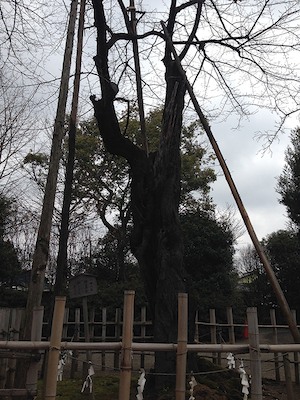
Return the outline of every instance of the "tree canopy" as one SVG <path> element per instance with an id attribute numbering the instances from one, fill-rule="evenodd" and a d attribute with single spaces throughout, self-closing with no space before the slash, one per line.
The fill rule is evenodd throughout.
<path id="1" fill-rule="evenodd" d="M 12 242 L 6 236 L 6 228 L 9 222 L 11 214 L 13 213 L 12 205 L 13 201 L 0 195 L 0 287 L 7 287 L 11 288 L 12 286 L 17 284 L 21 271 L 21 267 L 20 263 L 18 259 L 17 251 L 14 246 Z"/>
<path id="2" fill-rule="evenodd" d="M 277 190 L 281 197 L 280 202 L 285 206 L 287 210 L 288 216 L 292 222 L 297 228 L 300 232 L 300 128 L 294 130 L 291 134 L 291 143 L 288 147 L 286 151 L 285 158 L 285 164 L 283 171 L 278 180 Z"/>

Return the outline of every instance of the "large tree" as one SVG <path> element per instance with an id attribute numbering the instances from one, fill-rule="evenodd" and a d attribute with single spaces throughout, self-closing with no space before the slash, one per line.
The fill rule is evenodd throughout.
<path id="1" fill-rule="evenodd" d="M 134 21 L 129 18 L 125 5 L 119 0 L 120 13 L 115 9 L 114 14 L 116 25 L 112 25 L 107 18 L 105 1 L 93 0 L 93 4 L 97 34 L 97 53 L 94 59 L 101 87 L 101 98 L 91 97 L 100 133 L 108 152 L 125 158 L 130 166 L 131 183 L 131 204 L 133 219 L 133 229 L 131 237 L 131 247 L 141 269 L 155 324 L 155 341 L 172 342 L 176 340 L 176 316 L 177 292 L 186 291 L 186 272 L 183 265 L 183 241 L 178 215 L 181 185 L 181 170 L 180 149 L 183 114 L 185 105 L 186 81 L 168 45 L 166 45 L 162 59 L 165 79 L 164 84 L 165 93 L 159 143 L 155 151 L 147 152 L 147 146 L 141 147 L 122 134 L 115 105 L 118 98 L 131 95 L 122 85 L 124 76 L 129 80 L 128 70 L 132 70 L 129 57 L 121 64 L 122 56 L 130 54 L 129 45 L 131 40 L 148 41 L 144 58 L 154 65 L 153 76 L 162 75 L 162 64 L 152 63 L 151 56 L 161 49 L 166 38 L 159 24 L 153 24 L 150 30 L 137 34 L 133 27 Z M 299 5 L 297 1 L 278 3 L 260 0 L 246 5 L 242 2 L 212 1 L 195 0 L 178 4 L 171 0 L 166 25 L 166 32 L 176 46 L 180 61 L 194 79 L 199 78 L 200 92 L 205 103 L 205 114 L 227 113 L 235 109 L 241 114 L 249 113 L 252 106 L 265 105 L 280 112 L 281 122 L 295 109 L 298 87 L 289 84 L 295 81 L 298 71 L 287 63 L 283 68 L 282 63 L 283 57 L 276 59 L 278 53 L 285 54 L 290 50 L 295 52 L 299 42 L 298 31 L 290 29 L 299 13 Z M 170 372 L 174 366 L 172 358 L 160 354 L 156 361 L 157 372 Z M 286 107 L 284 97 L 289 92 L 292 102 Z M 158 94 L 160 89 L 157 84 L 152 93 Z M 118 49 L 118 57 L 114 57 L 113 49 Z M 130 10 L 135 7 L 132 1 Z"/>
<path id="2" fill-rule="evenodd" d="M 14 246 L 11 240 L 6 235 L 8 226 L 10 221 L 10 218 L 14 211 L 13 204 L 13 200 L 2 196 L 0 196 L 0 287 L 10 287 L 18 281 L 18 276 L 21 272 L 21 266 L 17 255 L 17 251 Z"/>
<path id="3" fill-rule="evenodd" d="M 278 179 L 277 190 L 281 197 L 280 202 L 286 207 L 288 216 L 293 224 L 297 227 L 298 232 L 300 232 L 300 128 L 294 130 L 291 134 L 291 143 L 288 147 L 285 154 L 285 164 L 282 173 Z"/>
<path id="4" fill-rule="evenodd" d="M 275 273 L 290 306 L 294 309 L 298 311 L 300 298 L 299 293 L 299 267 L 300 245 L 297 237 L 297 233 L 293 230 L 278 230 L 268 235 L 262 240 L 262 244 L 272 264 Z M 267 278 L 262 265 L 256 254 L 255 250 L 252 246 L 248 246 L 240 251 L 239 264 L 240 270 L 243 271 L 244 280 L 248 275 L 248 281 L 243 285 L 245 301 L 246 305 L 261 308 L 262 314 L 269 318 L 269 307 L 276 307 L 276 299 Z"/>
<path id="5" fill-rule="evenodd" d="M 274 268 L 276 274 L 291 308 L 295 309 L 299 312 L 299 303 L 300 299 L 299 290 L 300 277 L 299 276 L 300 265 L 299 261 L 300 253 L 300 244 L 295 231 L 287 230 L 279 230 L 267 236 L 263 243 L 265 247 Z"/>

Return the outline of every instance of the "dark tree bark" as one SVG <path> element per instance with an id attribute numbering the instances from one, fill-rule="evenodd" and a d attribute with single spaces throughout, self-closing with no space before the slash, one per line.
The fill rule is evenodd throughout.
<path id="1" fill-rule="evenodd" d="M 126 158 L 131 168 L 132 181 L 131 192 L 131 205 L 133 217 L 133 230 L 131 238 L 131 249 L 138 261 L 145 284 L 145 288 L 154 322 L 154 341 L 159 342 L 175 342 L 177 338 L 177 293 L 185 291 L 185 273 L 183 267 L 183 247 L 178 215 L 178 211 L 180 195 L 180 146 L 182 123 L 182 113 L 184 105 L 185 85 L 168 51 L 164 59 L 166 70 L 166 94 L 160 143 L 158 151 L 149 155 L 122 135 L 118 122 L 113 102 L 116 94 L 115 86 L 110 80 L 108 69 L 108 47 L 106 39 L 106 24 L 102 1 L 93 0 L 95 15 L 95 23 L 97 30 L 97 54 L 95 61 L 101 85 L 102 97 L 99 101 L 91 97 L 100 132 L 107 150 L 111 153 Z M 156 372 L 170 372 L 175 370 L 175 358 L 173 354 L 161 353 L 156 356 Z M 168 25 L 172 25 L 171 17 Z"/>

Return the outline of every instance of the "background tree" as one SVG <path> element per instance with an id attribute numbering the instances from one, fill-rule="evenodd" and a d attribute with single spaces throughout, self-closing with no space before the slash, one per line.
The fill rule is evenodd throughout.
<path id="1" fill-rule="evenodd" d="M 285 165 L 282 173 L 278 179 L 277 190 L 281 197 L 280 202 L 286 207 L 288 216 L 291 221 L 295 226 L 300 233 L 300 129 L 295 129 L 291 134 L 291 143 L 288 147 L 285 154 Z"/>
<path id="2" fill-rule="evenodd" d="M 240 249 L 238 258 L 236 262 L 238 271 L 240 275 L 239 282 L 239 290 L 241 293 L 242 300 L 245 307 L 257 307 L 263 319 L 263 314 L 269 319 L 269 309 L 276 304 L 276 300 L 269 282 L 266 275 L 263 267 L 255 249 L 252 245 L 249 245 L 244 248 Z"/>
<path id="3" fill-rule="evenodd" d="M 195 311 L 199 311 L 199 317 L 202 318 L 206 313 L 209 308 L 221 309 L 236 302 L 236 293 L 237 275 L 233 263 L 234 247 L 233 234 L 230 227 L 226 224 L 216 220 L 215 213 L 212 211 L 197 209 L 189 209 L 180 214 L 180 220 L 183 232 L 184 250 L 184 265 L 187 272 L 187 277 L 189 292 L 189 311 L 190 315 L 189 338 L 192 342 L 194 338 L 194 329 Z"/>
<path id="4" fill-rule="evenodd" d="M 14 246 L 12 242 L 6 236 L 6 230 L 8 223 L 9 225 L 10 217 L 14 213 L 13 206 L 13 200 L 0 196 L 0 287 L 7 287 L 11 288 L 18 280 L 18 276 L 21 271 L 21 266 L 17 255 L 17 251 Z"/>
<path id="5" fill-rule="evenodd" d="M 270 234 L 262 240 L 262 244 L 272 264 L 274 271 L 288 302 L 293 309 L 298 310 L 299 306 L 299 265 L 300 247 L 297 232 L 292 230 L 279 230 Z M 240 252 L 238 268 L 243 271 L 242 284 L 242 288 L 244 292 L 244 301 L 247 306 L 254 306 L 259 308 L 262 315 L 269 317 L 269 307 L 277 307 L 276 299 L 268 281 L 262 265 L 257 256 L 253 247 L 249 246 Z"/>
<path id="6" fill-rule="evenodd" d="M 74 192 L 77 197 L 89 211 L 93 205 L 106 228 L 110 233 L 110 237 L 116 241 L 116 259 L 118 266 L 118 276 L 121 281 L 127 278 L 124 274 L 124 261 L 129 250 L 129 239 L 132 222 L 130 210 L 130 185 L 131 181 L 130 172 L 125 161 L 106 152 L 101 139 L 99 138 L 95 119 L 80 123 L 81 128 L 77 140 L 77 152 L 75 170 L 75 179 Z M 199 125 L 197 121 L 183 127 L 182 136 L 183 138 L 181 148 L 183 174 L 182 179 L 183 189 L 181 193 L 181 200 L 182 208 L 195 203 L 204 207 L 210 208 L 209 185 L 216 178 L 211 166 L 212 162 L 211 157 L 204 143 L 199 140 Z M 150 150 L 156 148 L 159 138 L 162 120 L 162 112 L 159 108 L 146 115 L 145 121 Z M 139 125 L 136 113 L 133 109 L 129 117 L 121 118 L 120 126 L 126 136 L 135 141 L 135 133 Z M 194 195 L 197 191 L 197 201 Z"/>
<path id="7" fill-rule="evenodd" d="M 299 290 L 299 285 L 300 279 L 299 274 L 300 266 L 299 262 L 300 252 L 300 246 L 299 239 L 295 231 L 284 230 L 280 230 L 267 236 L 263 243 L 267 251 L 279 281 L 287 299 L 291 307 L 296 310 L 299 310 L 299 303 L 300 299 Z"/>

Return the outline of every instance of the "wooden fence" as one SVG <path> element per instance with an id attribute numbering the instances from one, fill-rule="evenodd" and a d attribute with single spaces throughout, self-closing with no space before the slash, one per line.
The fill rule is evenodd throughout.
<path id="1" fill-rule="evenodd" d="M 223 364 L 228 352 L 232 352 L 238 357 L 249 363 L 249 368 L 264 372 L 263 363 L 272 363 L 273 367 L 268 369 L 273 370 L 274 376 L 277 380 L 283 379 L 280 373 L 282 365 L 286 376 L 290 376 L 290 365 L 294 365 L 294 381 L 299 384 L 299 376 L 298 353 L 300 349 L 300 345 L 286 344 L 293 341 L 289 336 L 287 326 L 277 324 L 275 310 L 270 310 L 270 324 L 259 325 L 252 322 L 251 335 L 246 320 L 238 325 L 234 321 L 232 308 L 226 308 L 226 321 L 218 322 L 215 310 L 209 310 L 209 321 L 200 321 L 196 317 L 196 327 L 195 344 L 187 344 L 187 351 L 193 351 L 212 358 L 213 362 Z M 124 332 L 124 327 L 121 309 L 116 309 L 113 318 L 108 316 L 108 311 L 104 308 L 98 312 L 94 309 L 90 309 L 88 326 L 90 339 L 88 343 L 84 343 L 84 323 L 82 312 L 79 308 L 75 310 L 66 309 L 63 314 L 62 319 L 63 326 L 58 346 L 65 350 L 72 350 L 76 356 L 72 358 L 71 376 L 76 371 L 77 357 L 76 352 L 89 352 L 89 357 L 96 357 L 100 355 L 101 362 L 99 366 L 102 370 L 113 368 L 120 370 L 120 357 Z M 12 385 L 15 366 L 18 357 L 29 357 L 28 352 L 48 349 L 52 346 L 42 335 L 41 328 L 36 327 L 34 331 L 33 342 L 18 342 L 23 310 L 17 309 L 0 309 L 0 396 L 4 387 L 8 390 Z M 153 357 L 154 351 L 163 350 L 161 344 L 152 344 L 152 323 L 147 319 L 146 308 L 142 308 L 136 315 L 140 317 L 133 322 L 133 332 L 131 350 L 138 356 L 139 364 L 136 368 L 145 367 L 145 356 Z M 38 357 L 28 379 L 27 386 L 34 389 L 36 383 L 38 363 Z M 52 361 L 55 370 L 51 380 L 57 377 L 57 358 Z M 163 345 L 169 351 L 176 351 L 177 344 Z M 252 374 L 252 381 L 258 375 L 257 386 L 261 380 L 260 374 Z M 42 317 L 34 318 L 35 324 Z M 268 354 L 269 359 L 265 360 L 263 355 Z M 257 397 L 251 397 L 261 399 L 259 392 Z M 42 310 L 37 310 L 40 316 Z M 270 360 L 270 353 L 274 354 Z M 180 354 L 184 354 L 181 349 Z"/>

